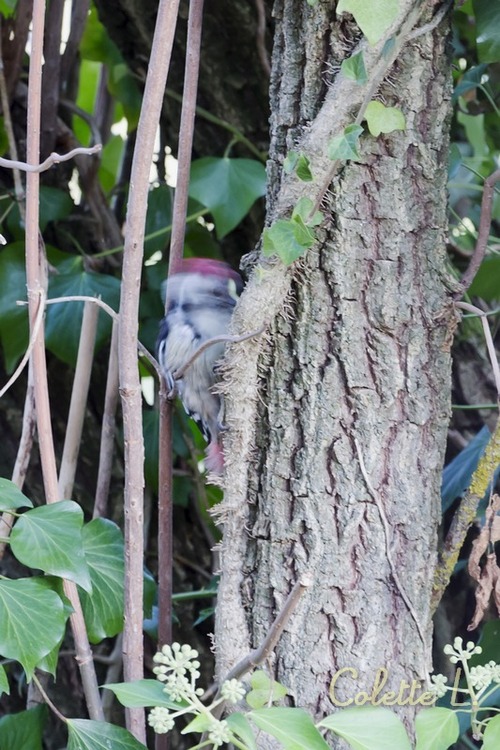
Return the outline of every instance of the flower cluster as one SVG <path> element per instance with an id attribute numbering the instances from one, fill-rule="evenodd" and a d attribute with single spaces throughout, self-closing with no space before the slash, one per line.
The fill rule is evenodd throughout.
<path id="1" fill-rule="evenodd" d="M 448 656 L 451 663 L 455 664 L 461 661 L 468 661 L 473 655 L 482 653 L 482 649 L 480 646 L 476 646 L 472 641 L 468 641 L 464 649 L 463 644 L 463 639 L 460 637 L 456 637 L 453 642 L 454 645 L 448 644 L 444 647 L 444 653 Z"/>
<path id="2" fill-rule="evenodd" d="M 213 709 L 224 701 L 236 705 L 245 696 L 245 689 L 242 683 L 235 679 L 228 680 L 221 686 L 220 697 L 207 707 L 199 700 L 204 692 L 203 688 L 196 687 L 196 681 L 200 677 L 198 652 L 186 644 L 174 643 L 170 646 L 166 645 L 152 657 L 155 664 L 153 671 L 157 679 L 164 684 L 164 691 L 172 701 L 179 702 L 179 711 L 172 712 L 163 707 L 155 707 L 149 712 L 148 722 L 157 734 L 164 734 L 171 730 L 177 717 L 190 713 L 194 715 L 198 731 L 205 731 L 214 749 L 234 740 L 228 723 L 224 720 L 218 720 L 213 714 Z"/>

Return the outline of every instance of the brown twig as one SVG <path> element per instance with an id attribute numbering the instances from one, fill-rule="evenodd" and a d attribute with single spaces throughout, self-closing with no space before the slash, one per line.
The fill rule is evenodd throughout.
<path id="1" fill-rule="evenodd" d="M 264 0 L 255 0 L 255 4 L 257 12 L 258 21 L 256 37 L 257 52 L 263 69 L 269 79 L 271 72 L 271 66 L 265 42 L 266 26 L 266 17 Z"/>
<path id="2" fill-rule="evenodd" d="M 127 213 L 123 265 L 119 328 L 119 362 L 124 431 L 125 477 L 125 534 L 126 554 L 125 587 L 124 673 L 125 681 L 140 679 L 143 674 L 143 640 L 142 631 L 143 609 L 143 559 L 144 445 L 142 427 L 142 401 L 137 362 L 139 295 L 142 266 L 144 235 L 149 183 L 149 170 L 153 158 L 155 139 L 162 106 L 167 75 L 172 51 L 179 0 L 160 0 L 137 133 L 137 141 L 132 166 Z M 127 727 L 134 736 L 145 744 L 144 709 L 132 708 L 126 711 Z"/>
<path id="3" fill-rule="evenodd" d="M 466 311 L 471 312 L 479 316 L 481 320 L 487 348 L 493 372 L 495 384 L 497 392 L 497 399 L 500 404 L 500 369 L 492 336 L 488 323 L 488 313 L 473 305 L 462 302 L 456 302 L 456 306 Z"/>
<path id="4" fill-rule="evenodd" d="M 44 701 L 47 705 L 52 711 L 62 722 L 67 723 L 66 717 L 59 711 L 55 705 L 51 700 L 47 694 L 41 682 L 34 673 L 33 679 Z"/>
<path id="5" fill-rule="evenodd" d="M 473 254 L 468 267 L 462 277 L 457 291 L 454 295 L 454 300 L 459 300 L 472 283 L 477 272 L 484 258 L 487 246 L 492 214 L 495 185 L 500 179 L 500 169 L 495 170 L 484 182 L 480 219 L 476 244 Z"/>
<path id="6" fill-rule="evenodd" d="M 118 360 L 117 339 L 118 333 L 116 320 L 114 321 L 112 330 L 103 416 L 102 423 L 98 473 L 94 507 L 93 518 L 101 517 L 106 515 L 109 490 L 111 480 L 114 442 L 116 429 L 116 420 L 115 416 L 118 403 L 118 385 L 119 381 L 118 372 Z"/>
<path id="7" fill-rule="evenodd" d="M 43 245 L 39 240 L 38 220 L 39 202 L 39 174 L 36 168 L 39 161 L 41 82 L 45 1 L 34 0 L 32 24 L 32 43 L 29 68 L 27 142 L 27 162 L 35 167 L 35 171 L 28 171 L 26 190 L 26 268 L 30 326 L 33 331 L 42 298 L 47 289 L 47 271 Z M 56 463 L 52 433 L 44 341 L 43 336 L 37 336 L 33 347 L 32 356 L 39 447 L 46 499 L 47 503 L 59 501 Z M 70 617 L 85 698 L 90 717 L 96 720 L 103 719 L 96 676 L 77 589 L 74 583 L 63 580 L 64 592 L 70 601 L 73 611 Z"/>

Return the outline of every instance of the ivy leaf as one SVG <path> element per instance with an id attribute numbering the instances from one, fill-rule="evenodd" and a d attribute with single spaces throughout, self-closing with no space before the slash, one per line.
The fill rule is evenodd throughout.
<path id="1" fill-rule="evenodd" d="M 26 748 L 30 750 L 42 750 L 42 737 L 44 728 L 47 721 L 47 709 L 45 705 L 40 705 L 35 708 L 7 715 L 0 719 L 0 728 L 1 746 L 2 750 L 20 750 Z"/>
<path id="2" fill-rule="evenodd" d="M 248 212 L 255 201 L 265 194 L 266 184 L 266 178 L 264 166 L 256 160 L 206 157 L 194 161 L 191 166 L 191 172 L 189 194 L 207 208 L 211 213 L 214 219 L 218 238 L 221 239 L 237 226 Z"/>
<path id="3" fill-rule="evenodd" d="M 360 84 L 364 84 L 368 79 L 367 73 L 364 61 L 363 53 L 361 51 L 343 61 L 341 67 L 341 71 L 345 77 Z"/>
<path id="4" fill-rule="evenodd" d="M 16 300 L 26 300 L 26 278 L 24 252 L 24 242 L 11 243 L 0 252 L 0 287 L 2 291 L 0 298 L 0 336 L 2 344 L 5 366 L 8 373 L 12 372 L 17 362 L 27 348 L 29 338 L 28 329 L 28 311 L 27 306 L 17 306 Z"/>
<path id="5" fill-rule="evenodd" d="M 326 717 L 317 724 L 326 727 L 347 741 L 354 750 L 385 750 L 389 747 L 393 747 L 399 750 L 411 750 L 410 742 L 403 724 L 395 714 L 387 708 L 370 706 L 365 706 L 356 708 L 349 708 Z"/>
<path id="6" fill-rule="evenodd" d="M 315 726 L 310 715 L 304 709 L 287 707 L 272 707 L 253 711 L 248 714 L 249 718 L 261 729 L 276 738 L 283 745 L 286 750 L 328 750 L 329 747 Z"/>
<path id="7" fill-rule="evenodd" d="M 83 527 L 82 536 L 84 554 L 89 569 L 92 588 L 92 596 L 82 591 L 80 595 L 86 624 L 90 641 L 95 644 L 107 637 L 112 637 L 123 630 L 124 586 L 124 544 L 121 530 L 111 520 L 97 518 Z"/>
<path id="8" fill-rule="evenodd" d="M 49 298 L 82 295 L 93 297 L 100 297 L 115 310 L 119 309 L 120 281 L 114 277 L 106 274 L 91 273 L 84 270 L 80 258 L 70 262 L 70 271 L 67 265 L 58 267 L 61 273 L 51 277 L 49 284 Z M 78 352 L 79 336 L 83 314 L 83 302 L 68 301 L 58 304 L 48 306 L 46 321 L 46 345 L 49 350 L 64 362 L 74 366 Z M 105 312 L 100 311 L 97 329 L 96 342 L 96 349 L 100 348 L 110 337 L 112 320 Z"/>
<path id="9" fill-rule="evenodd" d="M 24 507 L 33 507 L 32 503 L 19 489 L 13 482 L 5 478 L 0 478 L 0 511 L 11 510 Z"/>
<path id="10" fill-rule="evenodd" d="M 314 206 L 314 202 L 308 196 L 302 196 L 297 202 L 292 213 L 292 219 L 301 218 L 304 224 L 305 224 L 309 227 L 313 227 L 319 225 L 323 220 L 323 215 L 320 211 L 316 211 L 313 216 L 310 216 L 312 210 Z"/>
<path id="11" fill-rule="evenodd" d="M 3 693 L 10 694 L 10 688 L 8 680 L 7 674 L 4 667 L 0 664 L 0 695 Z"/>
<path id="12" fill-rule="evenodd" d="M 487 0 L 473 0 L 473 5 L 476 23 L 477 46 L 479 61 L 485 63 L 494 63 L 500 61 L 500 3 Z"/>
<path id="13" fill-rule="evenodd" d="M 489 720 L 485 729 L 483 739 L 482 750 L 497 750 L 500 745 L 500 716 L 497 715 L 490 719 Z"/>
<path id="14" fill-rule="evenodd" d="M 144 679 L 125 683 L 105 684 L 103 687 L 112 691 L 120 703 L 126 707 L 150 707 L 159 706 L 169 708 L 173 710 L 178 710 L 189 705 L 184 701 L 173 701 L 164 690 L 164 685 L 155 679 Z"/>
<path id="15" fill-rule="evenodd" d="M 205 732 L 210 728 L 213 723 L 213 719 L 211 717 L 204 714 L 199 714 L 192 719 L 181 731 L 181 734 L 186 734 L 196 732 L 201 734 Z"/>
<path id="16" fill-rule="evenodd" d="M 352 124 L 347 126 L 342 134 L 332 139 L 328 145 L 328 157 L 333 160 L 340 160 L 344 161 L 351 160 L 359 160 L 358 142 L 363 129 L 360 125 Z"/>
<path id="17" fill-rule="evenodd" d="M 477 88 L 481 85 L 482 79 L 485 74 L 488 67 L 486 64 L 481 64 L 472 67 L 466 71 L 458 84 L 455 88 L 453 94 L 453 100 L 455 104 L 459 97 L 464 95 L 464 94 Z"/>
<path id="18" fill-rule="evenodd" d="M 87 591 L 92 591 L 88 568 L 84 556 L 81 531 L 83 523 L 83 512 L 79 505 L 73 501 L 65 500 L 32 509 L 23 514 L 17 521 L 11 533 L 11 547 L 14 554 L 24 565 L 42 570 L 46 573 L 51 574 L 74 581 Z"/>
<path id="19" fill-rule="evenodd" d="M 460 734 L 460 730 L 457 715 L 453 710 L 441 707 L 432 707 L 421 711 L 417 714 L 415 722 L 416 740 L 416 750 L 437 750 L 439 747 L 445 750 L 456 742 Z M 498 739 L 500 742 L 500 734 Z"/>
<path id="20" fill-rule="evenodd" d="M 26 673 L 28 680 L 32 677 L 35 666 L 58 645 L 64 635 L 66 616 L 62 600 L 51 588 L 46 580 L 39 578 L 26 578 L 13 580 L 0 580 L 0 654 L 5 657 L 15 659 L 21 663 Z"/>
<path id="21" fill-rule="evenodd" d="M 277 221 L 270 227 L 265 229 L 263 235 L 263 254 L 267 257 L 277 255 L 286 266 L 290 265 L 296 260 L 305 254 L 306 250 L 314 243 L 304 244 L 304 236 L 298 223 L 292 220 L 281 219 Z"/>
<path id="22" fill-rule="evenodd" d="M 486 258 L 482 263 L 471 285 L 469 292 L 470 296 L 478 296 L 487 301 L 499 300 L 500 296 L 500 292 L 498 280 L 500 277 L 500 257 L 491 256 Z"/>
<path id="23" fill-rule="evenodd" d="M 68 750 L 103 750 L 109 748 L 113 748 L 113 750 L 148 750 L 145 746 L 136 739 L 125 729 L 105 722 L 82 719 L 67 719 L 68 734 Z"/>
<path id="24" fill-rule="evenodd" d="M 286 696 L 288 692 L 287 688 L 282 685 L 278 682 L 270 679 L 268 675 L 260 669 L 252 674 L 250 682 L 252 689 L 246 696 L 246 700 L 249 706 L 254 709 L 260 709 L 270 702 L 275 702 Z"/>
<path id="25" fill-rule="evenodd" d="M 365 117 L 370 133 L 377 138 L 382 133 L 389 133 L 395 130 L 404 130 L 406 126 L 405 118 L 400 109 L 392 107 L 387 107 L 378 101 L 372 100 L 367 106 L 365 112 Z"/>
<path id="26" fill-rule="evenodd" d="M 310 161 L 305 155 L 305 154 L 294 151 L 290 151 L 285 159 L 283 163 L 283 169 L 288 174 L 295 171 L 299 179 L 305 182 L 309 182 L 313 180 L 313 176 L 310 167 Z"/>
<path id="27" fill-rule="evenodd" d="M 257 750 L 257 747 L 253 730 L 250 723 L 244 714 L 236 712 L 228 715 L 225 719 L 232 733 L 241 739 L 248 750 Z"/>
<path id="28" fill-rule="evenodd" d="M 363 33 L 367 38 L 371 45 L 376 44 L 386 33 L 397 16 L 399 9 L 399 0 L 370 0 L 370 3 L 365 0 L 340 0 L 337 7 L 337 14 L 347 12 L 352 14 Z"/>

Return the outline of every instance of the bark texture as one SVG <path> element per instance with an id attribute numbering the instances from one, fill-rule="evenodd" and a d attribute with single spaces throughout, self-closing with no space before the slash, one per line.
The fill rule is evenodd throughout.
<path id="1" fill-rule="evenodd" d="M 321 716 L 334 710 L 327 691 L 335 671 L 349 666 L 359 671 L 357 679 L 339 679 L 336 692 L 338 700 L 352 699 L 360 689 L 369 693 L 378 667 L 389 669 L 386 690 L 399 690 L 401 683 L 423 678 L 430 665 L 430 594 L 436 555 L 436 532 L 440 511 L 439 490 L 449 414 L 451 309 L 447 304 L 447 281 L 445 277 L 446 185 L 449 107 L 449 62 L 446 51 L 447 23 L 411 40 L 410 29 L 429 21 L 427 4 L 407 1 L 390 33 L 395 41 L 395 59 L 376 95 L 387 105 L 403 109 L 407 131 L 362 139 L 362 161 L 347 163 L 338 171 L 323 206 L 325 218 L 319 243 L 292 269 L 263 261 L 253 273 L 234 318 L 237 331 L 266 325 L 265 336 L 233 347 L 227 360 L 226 379 L 228 436 L 221 580 L 216 637 L 219 677 L 263 640 L 294 582 L 305 572 L 314 574 L 314 584 L 303 596 L 276 649 L 272 670 L 290 689 L 294 702 Z M 299 0 L 276 0 L 276 34 L 271 93 L 272 127 L 268 214 L 273 219 L 287 214 L 300 194 L 314 198 L 331 167 L 326 156 L 327 141 L 353 120 L 371 89 L 348 81 L 337 72 L 340 62 L 354 50 L 357 32 L 349 20 L 336 18 L 329 1 L 311 7 Z M 281 161 L 292 146 L 310 156 L 315 183 L 301 184 L 293 177 L 282 180 Z M 383 40 L 371 49 L 361 40 L 370 79 L 384 78 Z"/>

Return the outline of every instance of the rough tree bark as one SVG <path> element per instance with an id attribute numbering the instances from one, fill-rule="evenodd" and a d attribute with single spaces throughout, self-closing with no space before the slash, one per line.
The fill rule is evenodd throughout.
<path id="1" fill-rule="evenodd" d="M 390 66 L 384 40 L 370 49 L 346 17 L 336 18 L 333 3 L 321 2 L 312 7 L 301 0 L 275 1 L 276 30 L 271 87 L 271 149 L 268 221 L 288 215 L 299 194 L 315 198 L 331 167 L 325 154 L 328 140 L 353 120 L 372 94 L 370 81 L 364 86 L 348 81 L 339 72 L 339 63 L 361 44 L 371 80 L 389 65 L 377 95 L 385 104 L 403 109 L 407 130 L 378 138 L 362 137 L 362 160 L 341 166 L 322 205 L 326 217 L 319 242 L 291 270 L 262 260 L 251 276 L 233 322 L 237 331 L 267 325 L 264 337 L 232 347 L 226 365 L 227 424 L 225 497 L 221 514 L 225 526 L 216 630 L 219 678 L 264 638 L 293 584 L 305 571 L 314 574 L 314 584 L 302 598 L 274 653 L 272 671 L 291 690 L 293 701 L 320 716 L 334 711 L 327 691 L 335 671 L 347 666 L 358 670 L 358 680 L 340 679 L 335 693 L 341 701 L 371 687 L 378 667 L 389 669 L 386 690 L 398 690 L 402 681 L 421 680 L 430 666 L 431 619 L 429 601 L 436 551 L 440 480 L 449 417 L 451 308 L 447 304 L 447 280 L 445 276 L 446 184 L 450 84 L 446 21 L 412 39 L 410 33 L 430 20 L 433 3 L 405 0 L 390 35 L 395 62 Z M 282 177 L 281 163 L 289 148 L 304 151 L 311 160 L 315 183 L 300 184 L 294 177 Z M 405 720 L 411 718 L 411 707 L 403 708 Z"/>

